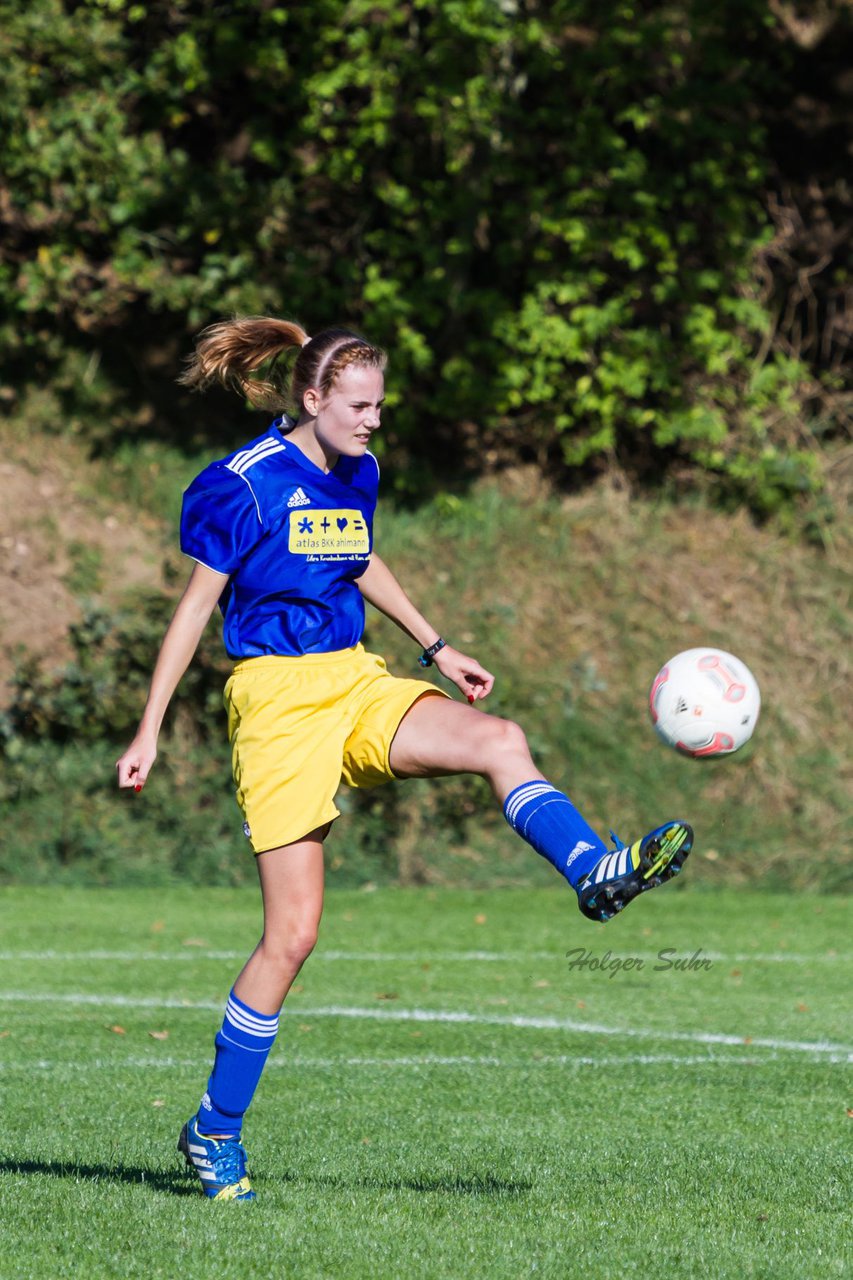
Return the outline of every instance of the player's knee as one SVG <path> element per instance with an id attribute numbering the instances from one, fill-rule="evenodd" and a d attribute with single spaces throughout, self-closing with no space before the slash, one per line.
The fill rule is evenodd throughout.
<path id="1" fill-rule="evenodd" d="M 283 975 L 293 974 L 299 969 L 314 949 L 318 935 L 318 925 L 308 920 L 295 924 L 285 931 L 271 936 L 264 934 L 263 945 L 264 959 Z"/>
<path id="2" fill-rule="evenodd" d="M 529 751 L 525 732 L 519 724 L 510 720 L 494 718 L 489 727 L 486 744 L 488 765 L 494 765 L 521 754 L 528 755 Z"/>
<path id="3" fill-rule="evenodd" d="M 306 960 L 313 950 L 316 944 L 318 936 L 318 925 L 313 922 L 307 922 L 300 925 L 294 932 L 289 941 L 288 954 L 301 965 Z"/>

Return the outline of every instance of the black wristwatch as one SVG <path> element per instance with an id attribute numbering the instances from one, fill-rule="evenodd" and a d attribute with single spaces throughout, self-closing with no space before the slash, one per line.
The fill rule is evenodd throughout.
<path id="1" fill-rule="evenodd" d="M 446 646 L 446 642 L 440 637 L 435 643 L 429 647 L 424 649 L 418 660 L 419 666 L 426 668 L 432 665 L 434 656 L 442 649 Z"/>

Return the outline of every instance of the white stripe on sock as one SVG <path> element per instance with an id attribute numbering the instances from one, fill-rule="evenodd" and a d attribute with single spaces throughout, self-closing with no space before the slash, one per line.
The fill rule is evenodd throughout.
<path id="1" fill-rule="evenodd" d="M 274 1015 L 263 1015 L 243 1005 L 233 994 L 229 994 L 227 1002 L 227 1006 L 239 1013 L 244 1017 L 249 1020 L 265 1026 L 270 1024 L 277 1023 L 280 1015 L 278 1013 Z"/>
<path id="2" fill-rule="evenodd" d="M 515 809 L 540 793 L 555 790 L 551 783 L 543 781 L 535 781 L 521 787 L 509 799 L 509 805 L 511 809 Z"/>
<path id="3" fill-rule="evenodd" d="M 519 811 L 524 805 L 540 796 L 557 790 L 552 784 L 536 782 L 525 786 L 522 791 L 516 793 L 507 804 L 505 814 L 511 825 L 515 825 L 515 821 Z"/>
<path id="4" fill-rule="evenodd" d="M 235 1045 L 245 1052 L 260 1053 L 268 1053 L 272 1046 L 272 1039 L 258 1048 L 253 1048 L 247 1045 L 242 1041 L 235 1040 L 228 1036 L 223 1027 L 219 1034 L 223 1039 Z"/>
<path id="5" fill-rule="evenodd" d="M 236 1004 L 233 1000 L 229 999 L 226 1008 L 226 1014 L 245 1025 L 265 1034 L 277 1030 L 279 1015 L 272 1017 L 259 1016 L 247 1011 Z"/>
<path id="6" fill-rule="evenodd" d="M 514 798 L 515 803 L 523 803 L 526 799 L 540 791 L 556 790 L 552 784 L 544 780 L 535 780 L 528 784 L 525 784 L 516 791 Z"/>
<path id="7" fill-rule="evenodd" d="M 232 1023 L 235 1028 L 258 1038 L 270 1038 L 276 1035 L 279 1024 L 279 1019 L 278 1015 L 272 1018 L 262 1018 L 247 1013 L 229 999 L 225 1013 L 225 1020 Z"/>
<path id="8" fill-rule="evenodd" d="M 236 1019 L 227 1014 L 223 1022 L 223 1031 L 228 1028 L 265 1044 L 271 1044 L 276 1037 L 277 1032 L 277 1028 L 270 1031 L 261 1032 L 243 1024 L 239 1019 Z"/>

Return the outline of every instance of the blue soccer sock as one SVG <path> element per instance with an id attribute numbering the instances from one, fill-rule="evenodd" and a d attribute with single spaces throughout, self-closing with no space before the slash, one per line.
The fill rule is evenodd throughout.
<path id="1" fill-rule="evenodd" d="M 539 779 L 518 786 L 507 797 L 504 804 L 504 815 L 511 827 L 562 874 L 575 889 L 606 851 L 606 845 L 583 818 L 565 794 L 546 781 Z"/>
<path id="2" fill-rule="evenodd" d="M 260 1014 L 241 1001 L 231 990 L 222 1027 L 215 1039 L 216 1051 L 214 1066 L 199 1110 L 197 1126 L 200 1134 L 240 1135 L 243 1116 L 253 1097 L 278 1029 L 279 1017 Z"/>

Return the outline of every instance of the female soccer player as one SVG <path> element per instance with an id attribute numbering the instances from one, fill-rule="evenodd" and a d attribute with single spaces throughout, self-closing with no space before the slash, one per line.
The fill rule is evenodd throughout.
<path id="1" fill-rule="evenodd" d="M 280 1007 L 316 940 L 323 899 L 323 843 L 338 812 L 333 799 L 340 783 L 366 788 L 391 780 L 472 772 L 487 778 L 509 824 L 569 881 L 587 918 L 605 922 L 640 893 L 667 881 L 680 870 L 694 839 L 688 823 L 671 820 L 632 844 L 609 850 L 568 799 L 536 769 L 521 727 L 454 700 L 427 682 L 393 677 L 362 645 L 365 599 L 393 620 L 422 650 L 419 663 L 437 670 L 473 704 L 488 696 L 495 678 L 478 663 L 442 640 L 373 549 L 372 525 L 380 472 L 368 444 L 380 424 L 386 356 L 353 332 L 333 327 L 311 337 L 297 324 L 272 318 L 245 318 L 215 325 L 203 333 L 181 381 L 199 389 L 217 380 L 281 414 L 262 435 L 205 469 L 185 492 L 181 526 L 181 549 L 196 562 L 158 656 L 145 709 L 134 740 L 117 764 L 119 787 L 142 790 L 155 759 L 158 733 L 168 704 L 216 604 L 223 614 L 225 647 L 236 663 L 225 690 L 234 777 L 245 832 L 257 857 L 264 912 L 262 937 L 234 983 L 216 1041 L 213 1069 L 199 1108 L 180 1133 L 179 1147 L 211 1199 L 253 1200 L 241 1138 L 242 1123 L 278 1028 Z M 292 348 L 298 349 L 287 398 L 275 384 L 250 375 Z"/>

